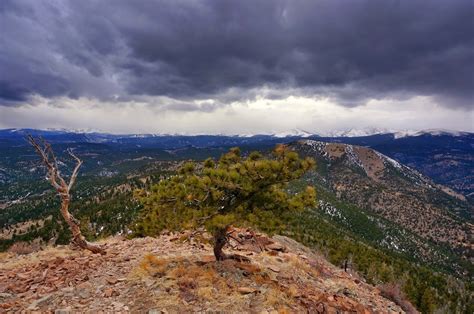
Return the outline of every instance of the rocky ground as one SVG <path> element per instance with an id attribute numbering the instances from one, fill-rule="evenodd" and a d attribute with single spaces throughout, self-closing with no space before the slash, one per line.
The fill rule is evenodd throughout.
<path id="1" fill-rule="evenodd" d="M 216 312 L 289 313 L 393 313 L 404 312 L 397 305 L 381 296 L 378 289 L 365 283 L 359 278 L 333 266 L 322 257 L 289 238 L 278 236 L 271 238 L 244 230 L 234 230 L 232 243 L 226 251 L 247 257 L 250 261 L 229 260 L 222 262 L 215 262 L 206 234 L 193 233 L 165 234 L 158 238 L 141 238 L 129 240 L 116 237 L 101 241 L 107 252 L 103 257 L 65 247 L 56 247 L 25 255 L 6 253 L 0 256 L 0 314 L 20 311 L 68 313 L 79 312 L 99 313 L 112 312 L 157 313 Z"/>

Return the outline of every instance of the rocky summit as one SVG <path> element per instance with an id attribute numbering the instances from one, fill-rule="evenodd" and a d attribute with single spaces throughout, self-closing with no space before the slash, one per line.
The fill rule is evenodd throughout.
<path id="1" fill-rule="evenodd" d="M 401 307 L 382 296 L 381 290 L 368 284 L 354 273 L 346 272 L 327 262 L 320 254 L 284 236 L 271 237 L 244 229 L 234 229 L 228 251 L 237 254 L 243 258 L 216 262 L 209 244 L 209 235 L 203 232 L 166 233 L 156 238 L 148 237 L 128 240 L 121 237 L 108 238 L 99 243 L 108 251 L 106 255 L 93 254 L 64 246 L 50 247 L 41 251 L 24 255 L 2 253 L 0 268 L 0 312 L 16 312 L 21 311 L 67 313 L 79 312 L 100 313 L 111 312 L 172 313 L 216 311 L 225 312 L 279 313 L 298 312 L 323 313 L 400 313 L 404 311 Z"/>

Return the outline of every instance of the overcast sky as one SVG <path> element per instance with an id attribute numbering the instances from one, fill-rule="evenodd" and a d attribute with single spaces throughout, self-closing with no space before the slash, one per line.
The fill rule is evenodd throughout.
<path id="1" fill-rule="evenodd" d="M 279 132 L 294 128 L 317 132 L 339 129 L 375 127 L 390 129 L 414 129 L 439 128 L 474 131 L 474 2 L 470 0 L 385 0 L 327 0 L 296 1 L 292 0 L 186 1 L 117 0 L 103 1 L 1 0 L 0 5 L 0 127 L 67 128 L 83 128 L 113 132 L 216 133 L 234 134 Z"/>

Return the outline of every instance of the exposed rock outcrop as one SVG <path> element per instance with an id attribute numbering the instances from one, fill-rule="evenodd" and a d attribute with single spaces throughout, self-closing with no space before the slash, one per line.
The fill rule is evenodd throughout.
<path id="1" fill-rule="evenodd" d="M 228 250 L 249 258 L 252 262 L 244 263 L 231 260 L 215 262 L 207 235 L 185 232 L 178 234 L 165 234 L 158 238 L 141 238 L 130 240 L 111 238 L 102 242 L 109 254 L 101 256 L 82 251 L 74 251 L 67 247 L 48 248 L 44 251 L 19 256 L 9 253 L 1 256 L 0 275 L 0 312 L 27 310 L 58 311 L 65 313 L 77 311 L 97 312 L 101 311 L 144 312 L 152 310 L 172 312 L 196 312 L 209 310 L 231 312 L 271 313 L 277 311 L 323 313 L 348 312 L 355 313 L 387 313 L 404 312 L 397 305 L 381 296 L 380 291 L 327 262 L 324 258 L 306 247 L 286 237 L 276 236 L 272 238 L 236 228 Z"/>

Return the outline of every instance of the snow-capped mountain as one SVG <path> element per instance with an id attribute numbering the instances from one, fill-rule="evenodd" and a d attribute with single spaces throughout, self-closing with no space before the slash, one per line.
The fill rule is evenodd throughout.
<path id="1" fill-rule="evenodd" d="M 343 129 L 327 131 L 322 133 L 324 137 L 360 137 L 381 134 L 386 134 L 393 133 L 396 131 L 383 128 L 368 127 L 366 128 L 359 129 L 355 128 Z"/>
<path id="2" fill-rule="evenodd" d="M 439 136 L 462 136 L 469 135 L 469 132 L 457 131 L 442 129 L 428 129 L 426 130 L 421 130 L 417 131 L 411 130 L 407 130 L 394 132 L 394 136 L 396 139 L 406 137 L 415 137 L 424 135 Z"/>
<path id="3" fill-rule="evenodd" d="M 102 131 L 89 129 L 72 129 L 58 128 L 36 129 L 25 129 L 17 128 L 0 130 L 2 134 L 8 133 L 23 136 L 27 134 L 46 136 L 51 135 L 80 135 L 85 136 L 91 139 L 99 138 L 103 139 L 130 138 L 144 138 L 184 136 L 186 137 L 201 136 L 229 137 L 246 138 L 260 136 L 264 136 L 278 138 L 287 138 L 298 137 L 302 138 L 319 137 L 332 137 L 345 138 L 366 137 L 374 135 L 379 135 L 392 134 L 395 139 L 407 137 L 415 137 L 423 135 L 440 136 L 465 136 L 471 134 L 470 132 L 441 129 L 413 130 L 394 130 L 383 128 L 368 127 L 359 129 L 357 128 L 341 129 L 326 131 L 311 132 L 298 128 L 291 129 L 286 131 L 263 133 L 255 133 L 249 132 L 237 134 L 231 134 L 221 133 L 217 134 L 197 133 L 147 133 L 115 134 L 107 133 Z"/>
<path id="4" fill-rule="evenodd" d="M 406 137 L 414 137 L 423 135 L 440 136 L 465 136 L 470 134 L 470 132 L 441 129 L 412 130 L 397 130 L 382 128 L 368 127 L 360 129 L 355 128 L 335 130 L 324 132 L 319 132 L 320 135 L 326 137 L 361 137 L 374 135 L 387 134 L 393 134 L 395 139 Z"/>
<path id="5" fill-rule="evenodd" d="M 316 136 L 316 134 L 297 128 L 292 129 L 287 131 L 276 133 L 271 134 L 272 136 L 280 138 L 289 137 L 301 137 L 305 138 L 307 137 Z"/>

